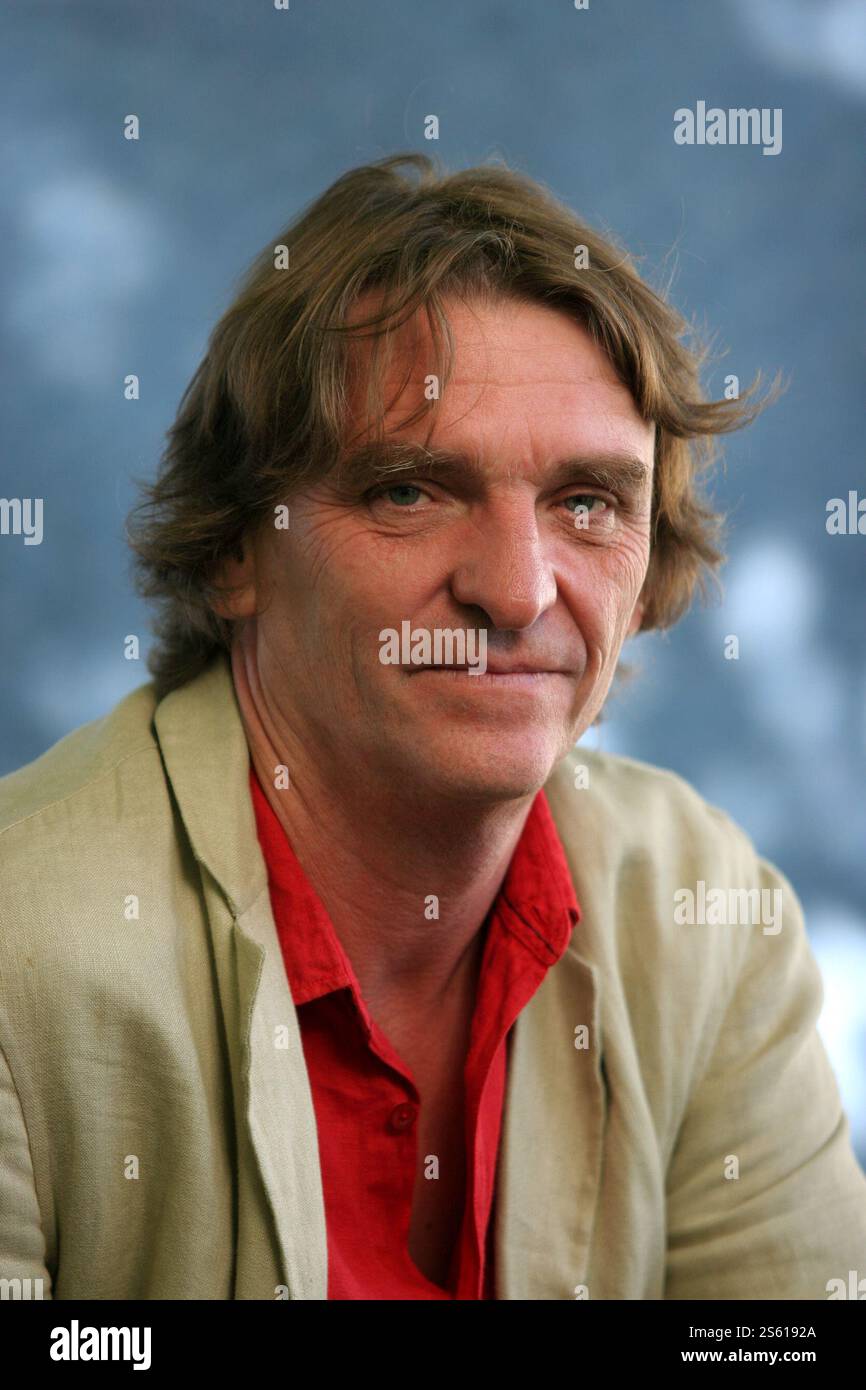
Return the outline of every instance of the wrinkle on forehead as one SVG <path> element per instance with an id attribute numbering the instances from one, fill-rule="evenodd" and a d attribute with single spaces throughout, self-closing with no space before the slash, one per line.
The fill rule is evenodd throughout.
<path id="1" fill-rule="evenodd" d="M 642 418 L 633 396 L 604 351 L 578 321 L 559 309 L 530 301 L 505 299 L 481 304 L 447 300 L 445 306 L 454 338 L 453 373 L 434 408 L 409 428 L 428 426 L 430 442 L 435 434 L 440 438 L 481 403 L 494 410 L 499 393 L 514 412 L 514 392 L 560 391 L 560 401 L 543 405 L 545 412 L 560 412 L 578 422 L 581 415 L 606 416 L 611 423 L 626 419 L 633 425 L 643 426 L 644 438 L 655 433 L 655 424 Z M 426 399 L 424 394 L 436 366 L 435 347 L 426 313 L 418 308 L 414 316 L 394 330 L 387 359 L 380 363 L 384 430 L 398 438 L 402 419 L 409 417 Z M 352 431 L 361 430 L 372 342 L 366 338 L 354 341 L 354 377 L 350 394 Z M 582 387 L 591 388 L 593 399 L 583 399 Z"/>

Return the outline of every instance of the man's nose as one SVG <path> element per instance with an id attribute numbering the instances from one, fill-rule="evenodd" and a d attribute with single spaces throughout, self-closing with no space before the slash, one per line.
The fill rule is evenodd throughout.
<path id="1" fill-rule="evenodd" d="M 461 550 L 454 567 L 451 586 L 455 599 L 463 605 L 483 608 L 495 629 L 520 630 L 528 627 L 556 601 L 557 587 L 552 561 L 539 530 L 534 506 L 529 499 L 496 509 L 487 509 L 460 542 Z"/>

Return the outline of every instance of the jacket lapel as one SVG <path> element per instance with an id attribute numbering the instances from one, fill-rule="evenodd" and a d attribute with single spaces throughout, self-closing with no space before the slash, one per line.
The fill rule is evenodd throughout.
<path id="1" fill-rule="evenodd" d="M 193 853 L 202 874 L 222 1010 L 225 1021 L 238 1125 L 239 1200 L 238 1267 L 239 1297 L 278 1297 L 267 1281 L 286 1285 L 290 1298 L 323 1299 L 327 1298 L 327 1245 L 315 1115 L 297 1019 L 271 911 L 266 869 L 259 845 L 248 784 L 249 753 L 228 665 L 220 655 L 197 678 L 167 695 L 156 707 L 154 725 L 167 773 Z M 267 1208 L 276 1234 L 279 1264 L 261 1247 L 268 1243 Z M 264 1205 L 252 1189 L 256 1177 L 244 1168 L 249 1154 L 258 1170 Z"/>
<path id="2" fill-rule="evenodd" d="M 600 1049 L 599 990 L 596 969 L 578 955 L 573 943 L 551 970 L 512 1028 L 496 1205 L 496 1297 L 507 1300 L 558 1300 L 589 1296 L 579 1288 L 586 1282 L 591 1237 L 599 1194 L 607 1095 Z M 589 1047 L 575 1048 L 575 1029 L 583 1023 L 589 1028 Z"/>

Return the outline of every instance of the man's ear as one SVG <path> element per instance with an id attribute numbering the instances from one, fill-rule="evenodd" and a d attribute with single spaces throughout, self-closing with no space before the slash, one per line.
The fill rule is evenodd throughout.
<path id="1" fill-rule="evenodd" d="M 639 599 L 635 604 L 626 634 L 626 637 L 632 637 L 639 631 L 643 618 L 646 606 L 645 602 Z"/>
<path id="2" fill-rule="evenodd" d="M 225 592 L 210 597 L 210 606 L 219 617 L 232 620 L 254 616 L 256 609 L 256 583 L 255 558 L 252 546 L 248 541 L 237 546 L 219 565 L 214 573 L 213 584 Z"/>

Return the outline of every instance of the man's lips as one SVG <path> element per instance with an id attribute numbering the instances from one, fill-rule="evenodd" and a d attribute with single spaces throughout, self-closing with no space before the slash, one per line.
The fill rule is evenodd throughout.
<path id="1" fill-rule="evenodd" d="M 488 662 L 480 674 L 501 675 L 538 674 L 571 674 L 561 668 L 520 664 L 509 666 Z M 477 671 L 479 667 L 466 664 L 453 665 L 432 663 L 404 667 L 400 668 L 411 674 L 421 671 Z"/>

